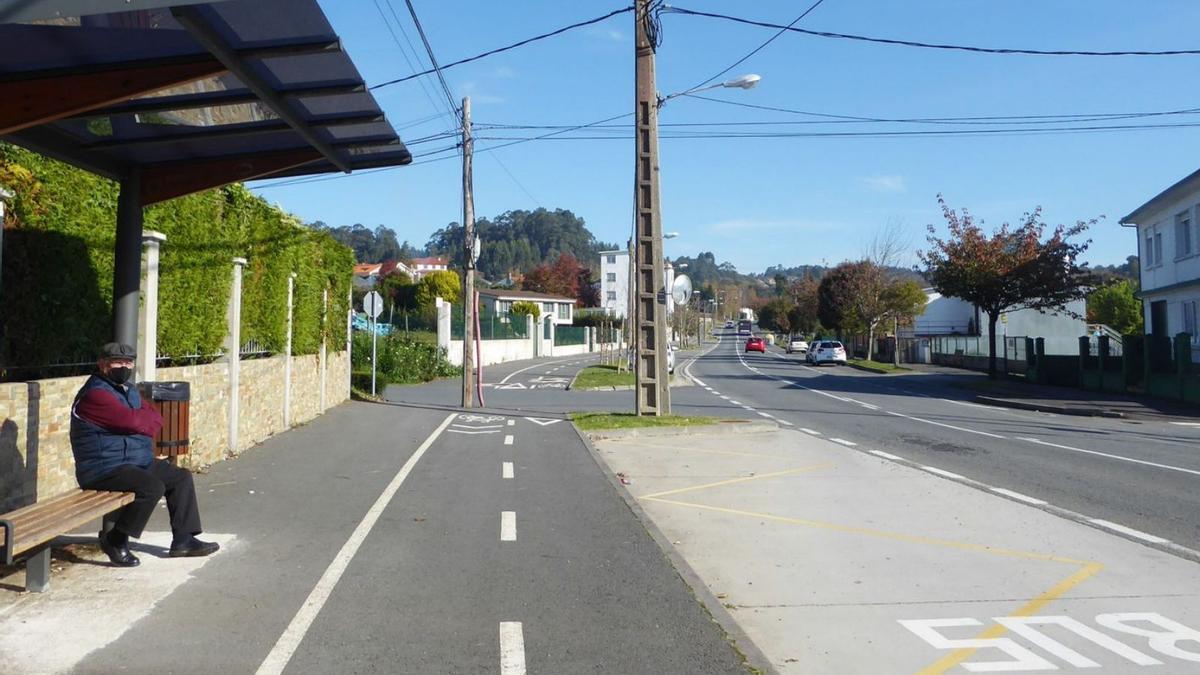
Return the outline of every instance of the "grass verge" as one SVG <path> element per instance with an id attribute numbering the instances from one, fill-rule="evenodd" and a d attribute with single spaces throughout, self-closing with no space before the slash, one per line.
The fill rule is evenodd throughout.
<path id="1" fill-rule="evenodd" d="M 846 364 L 860 370 L 882 374 L 889 374 L 903 372 L 910 372 L 910 369 L 893 365 L 893 364 L 870 361 L 863 359 L 849 359 Z"/>
<path id="2" fill-rule="evenodd" d="M 585 368 L 577 376 L 572 386 L 572 390 L 583 390 L 601 387 L 622 386 L 633 387 L 635 383 L 634 372 L 627 370 L 618 373 L 616 365 L 597 365 Z"/>
<path id="3" fill-rule="evenodd" d="M 712 417 L 667 415 L 669 416 L 638 416 L 631 413 L 604 413 L 578 412 L 571 414 L 571 418 L 578 428 L 584 431 L 591 431 L 605 429 L 618 429 L 648 427 L 678 427 L 716 424 L 720 419 Z"/>

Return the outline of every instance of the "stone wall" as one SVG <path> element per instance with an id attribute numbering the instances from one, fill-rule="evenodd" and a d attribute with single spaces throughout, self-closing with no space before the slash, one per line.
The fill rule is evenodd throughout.
<path id="1" fill-rule="evenodd" d="M 77 488 L 69 439 L 70 409 L 76 393 L 87 377 L 70 377 L 23 383 L 0 383 L 0 513 Z M 237 448 L 229 448 L 229 363 L 221 363 L 158 369 L 157 380 L 190 382 L 189 456 L 181 459 L 181 465 L 194 469 L 236 454 L 283 430 L 284 356 L 241 361 Z M 306 423 L 322 413 L 320 390 L 321 376 L 319 355 L 292 356 L 291 425 Z M 329 352 L 326 361 L 326 410 L 349 399 L 349 352 Z"/>

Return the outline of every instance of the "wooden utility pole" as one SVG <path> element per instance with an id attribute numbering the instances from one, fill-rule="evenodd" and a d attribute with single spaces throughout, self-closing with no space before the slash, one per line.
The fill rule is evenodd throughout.
<path id="1" fill-rule="evenodd" d="M 464 320 L 462 366 L 462 407 L 468 408 L 474 407 L 475 393 L 475 379 L 474 375 L 475 363 L 474 353 L 475 323 L 475 247 L 472 166 L 473 139 L 472 141 L 470 97 L 464 97 L 462 104 L 462 148 L 463 164 L 462 179 L 463 201 L 463 239 L 464 265 L 463 312 Z"/>
<path id="2" fill-rule="evenodd" d="M 636 116 L 635 223 L 636 257 L 635 268 L 637 321 L 634 330 L 634 339 L 637 347 L 635 377 L 638 415 L 669 415 L 671 410 L 669 385 L 666 325 L 666 302 L 662 246 L 662 230 L 659 197 L 659 182 L 657 113 L 658 103 L 655 79 L 655 45 L 651 38 L 651 29 L 654 19 L 650 13 L 650 0 L 635 0 L 635 112 Z"/>

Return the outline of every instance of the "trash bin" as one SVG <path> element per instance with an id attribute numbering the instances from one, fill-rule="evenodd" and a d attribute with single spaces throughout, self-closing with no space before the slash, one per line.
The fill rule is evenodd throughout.
<path id="1" fill-rule="evenodd" d="M 140 394 L 159 412 L 163 419 L 163 425 L 153 439 L 155 456 L 172 459 L 189 453 L 189 419 L 190 387 L 188 382 L 180 381 L 167 381 L 165 382 L 143 382 L 138 384 Z"/>

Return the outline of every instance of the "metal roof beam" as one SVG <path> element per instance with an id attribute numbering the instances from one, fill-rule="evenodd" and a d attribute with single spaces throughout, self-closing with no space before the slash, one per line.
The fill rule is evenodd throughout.
<path id="1" fill-rule="evenodd" d="M 145 98 L 138 99 L 77 115 L 76 118 L 84 118 L 117 115 L 192 109 L 249 103 L 258 100 L 258 96 L 248 89 L 234 89 L 230 90 Z M 365 84 L 329 84 L 278 90 L 281 95 L 291 98 L 307 98 L 362 93 L 367 91 Z"/>
<path id="2" fill-rule="evenodd" d="M 348 173 L 351 167 L 331 145 L 321 140 L 285 97 L 277 92 L 228 45 L 224 42 L 200 9 L 195 7 L 173 7 L 172 12 L 178 22 L 188 30 L 192 37 L 237 76 L 247 88 L 254 92 L 315 149 L 341 170 Z"/>
<path id="3" fill-rule="evenodd" d="M 291 126 L 286 122 L 281 120 L 267 120 L 256 122 L 224 125 L 213 127 L 201 127 L 173 133 L 143 136 L 132 138 L 117 138 L 91 143 L 85 146 L 89 150 L 148 146 L 168 143 L 227 138 L 291 130 Z M 375 123 L 385 120 L 383 115 L 358 113 L 316 119 L 309 122 L 311 127 L 331 127 Z"/>

